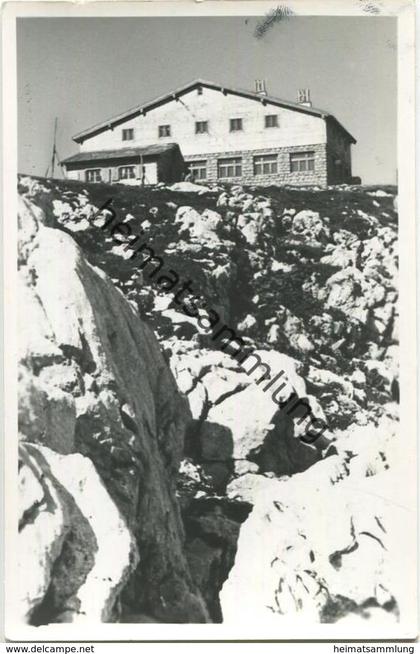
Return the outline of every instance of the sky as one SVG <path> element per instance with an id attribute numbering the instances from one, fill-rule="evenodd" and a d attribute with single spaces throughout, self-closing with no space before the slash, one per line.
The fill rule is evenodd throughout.
<path id="1" fill-rule="evenodd" d="M 19 172 L 44 176 L 51 157 L 55 116 L 58 120 L 57 149 L 62 160 L 79 150 L 71 136 L 86 128 L 198 78 L 254 91 L 255 79 L 266 79 L 268 94 L 296 102 L 298 88 L 310 88 L 313 106 L 331 112 L 358 141 L 353 150 L 353 174 L 361 177 L 364 184 L 396 183 L 397 55 L 396 18 L 367 15 L 362 17 L 290 17 L 277 22 L 259 39 L 254 35 L 255 27 L 262 19 L 257 17 L 61 18 L 20 18 L 17 22 L 18 120 L 18 142 Z"/>

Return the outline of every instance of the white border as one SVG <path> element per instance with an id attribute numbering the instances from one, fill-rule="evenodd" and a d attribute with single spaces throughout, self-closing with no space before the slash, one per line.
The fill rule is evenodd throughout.
<path id="1" fill-rule="evenodd" d="M 106 16 L 161 16 L 264 15 L 279 3 L 262 1 L 206 2 L 188 2 L 173 0 L 167 2 L 92 2 L 83 5 L 60 2 L 10 2 L 3 7 L 3 135 L 4 213 L 5 345 L 5 374 L 6 496 L 6 596 L 7 600 L 6 637 L 16 641 L 101 641 L 105 640 L 136 641 L 199 640 L 250 640 L 327 639 L 332 640 L 355 639 L 355 630 L 358 639 L 392 639 L 415 638 L 417 634 L 417 606 L 413 604 L 411 615 L 406 614 L 402 623 L 379 627 L 369 623 L 357 625 L 356 629 L 338 624 L 298 625 L 290 622 L 280 627 L 253 625 L 199 624 L 89 624 L 85 626 L 68 624 L 51 625 L 37 628 L 18 624 L 13 620 L 14 583 L 17 566 L 14 543 L 17 529 L 17 450 L 16 317 L 16 227 L 17 199 L 16 194 L 17 150 L 16 45 L 15 18 L 23 16 L 66 16 L 71 17 Z M 416 515 L 416 302 L 414 126 L 415 122 L 414 93 L 414 33 L 415 25 L 414 2 L 402 0 L 369 0 L 381 9 L 380 16 L 396 16 L 398 21 L 398 145 L 400 242 L 401 426 L 401 451 L 405 458 L 407 473 L 401 480 L 401 494 L 411 514 Z M 365 4 L 357 0 L 292 0 L 286 4 L 296 15 L 365 15 L 367 21 L 372 15 L 362 9 Z M 416 560 L 415 527 L 410 520 L 403 538 L 409 538 L 410 554 L 414 559 L 399 562 L 407 580 L 407 593 L 416 596 Z"/>

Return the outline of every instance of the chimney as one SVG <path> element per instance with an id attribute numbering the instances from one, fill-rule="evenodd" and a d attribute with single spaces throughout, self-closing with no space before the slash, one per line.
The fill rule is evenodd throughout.
<path id="1" fill-rule="evenodd" d="M 304 89 L 299 89 L 298 96 L 298 103 L 304 106 L 311 107 L 312 107 L 312 103 L 310 99 L 310 91 L 309 87 Z"/>
<path id="2" fill-rule="evenodd" d="M 256 81 L 255 79 L 255 90 L 258 95 L 265 96 L 267 95 L 266 86 L 266 80 L 261 79 L 257 79 Z"/>

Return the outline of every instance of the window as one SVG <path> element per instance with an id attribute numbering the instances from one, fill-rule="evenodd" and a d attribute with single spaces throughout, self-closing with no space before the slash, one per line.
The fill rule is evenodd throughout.
<path id="1" fill-rule="evenodd" d="M 135 177 L 135 166 L 123 166 L 119 168 L 119 178 L 120 180 L 129 179 L 134 179 Z"/>
<path id="2" fill-rule="evenodd" d="M 263 155 L 254 157 L 254 175 L 260 175 L 273 174 L 277 173 L 277 155 L 275 154 L 269 155 Z"/>
<path id="3" fill-rule="evenodd" d="M 189 164 L 189 170 L 194 180 L 206 180 L 207 176 L 207 160 L 200 160 L 198 161 L 194 161 Z"/>
<path id="4" fill-rule="evenodd" d="M 200 134 L 207 133 L 208 131 L 208 122 L 206 121 L 197 121 L 195 124 L 195 132 L 196 134 Z"/>
<path id="5" fill-rule="evenodd" d="M 243 127 L 242 122 L 242 118 L 232 118 L 234 119 L 230 119 L 230 132 L 237 131 L 242 131 Z"/>
<path id="6" fill-rule="evenodd" d="M 272 115 L 266 115 L 265 118 L 265 128 L 271 128 L 278 127 L 278 116 L 279 115 L 276 114 Z"/>
<path id="7" fill-rule="evenodd" d="M 91 169 L 85 171 L 85 178 L 87 182 L 101 182 L 102 180 L 101 173 L 101 169 Z"/>
<path id="8" fill-rule="evenodd" d="M 158 133 L 160 138 L 165 137 L 170 137 L 171 135 L 171 129 L 170 125 L 160 125 L 158 129 Z"/>
<path id="9" fill-rule="evenodd" d="M 203 93 L 203 89 L 200 85 L 197 89 L 197 93 L 198 95 L 202 95 Z"/>
<path id="10" fill-rule="evenodd" d="M 314 171 L 315 167 L 314 153 L 312 150 L 308 152 L 299 152 L 290 154 L 290 172 Z"/>
<path id="11" fill-rule="evenodd" d="M 133 140 L 134 138 L 134 129 L 130 129 L 132 128 L 128 129 L 123 129 L 122 132 L 122 140 L 124 141 Z"/>
<path id="12" fill-rule="evenodd" d="M 242 158 L 225 158 L 218 161 L 218 177 L 221 178 L 240 177 L 242 174 Z"/>

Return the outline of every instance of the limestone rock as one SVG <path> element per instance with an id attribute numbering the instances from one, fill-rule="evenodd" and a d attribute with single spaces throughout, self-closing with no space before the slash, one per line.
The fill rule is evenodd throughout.
<path id="1" fill-rule="evenodd" d="M 25 509 L 21 515 L 19 541 L 19 607 L 22 621 L 40 625 L 45 621 L 98 623 L 109 620 L 119 593 L 138 562 L 137 550 L 133 536 L 117 507 L 109 495 L 92 462 L 80 454 L 61 455 L 48 447 L 24 444 L 21 451 L 22 465 L 20 473 L 22 481 L 22 496 Z"/>
<path id="2" fill-rule="evenodd" d="M 60 457 L 88 456 L 134 539 L 141 560 L 134 573 L 120 571 L 124 590 L 109 590 L 110 620 L 148 622 L 235 621 L 306 625 L 324 621 L 397 620 L 407 602 L 399 579 L 389 578 L 394 559 L 411 561 L 409 555 L 394 549 L 394 524 L 401 532 L 412 514 L 397 507 L 398 472 L 398 256 L 397 221 L 392 194 L 376 193 L 377 203 L 362 187 L 317 189 L 213 187 L 211 192 L 180 186 L 145 189 L 115 188 L 114 210 L 137 232 L 146 229 L 148 242 L 183 281 L 194 280 L 186 306 L 192 308 L 194 294 L 204 301 L 197 320 L 185 311 L 145 268 L 140 276 L 127 251 L 89 219 L 108 198 L 95 184 L 86 189 L 55 180 L 37 181 L 21 177 L 20 187 L 32 203 L 22 208 L 20 225 L 21 331 L 21 436 L 27 448 L 49 449 Z M 78 593 L 94 564 L 96 552 L 91 530 L 76 507 L 63 501 L 52 511 L 44 549 L 62 576 L 49 578 L 47 564 L 29 594 L 35 599 L 53 593 L 59 619 L 78 619 Z M 218 329 L 225 323 L 269 368 L 268 377 L 255 356 L 242 369 L 228 342 L 211 338 L 210 312 L 219 313 Z M 44 493 L 38 477 L 21 468 L 24 518 L 36 514 Z M 305 405 L 326 427 L 312 445 L 302 442 L 308 422 Z M 27 605 L 31 620 L 45 621 L 43 600 L 30 599 Z M 284 371 L 277 383 L 265 391 L 268 381 Z M 66 542 L 63 561 L 57 553 Z M 163 356 L 150 327 L 156 332 Z"/>
<path id="3" fill-rule="evenodd" d="M 394 557 L 400 557 L 398 532 L 407 516 L 406 510 L 395 504 L 389 492 L 393 482 L 390 472 L 358 482 L 357 487 L 348 479 L 335 486 L 320 488 L 319 483 L 309 484 L 308 479 L 299 488 L 298 479 L 284 482 L 272 481 L 269 488 L 260 493 L 250 516 L 241 529 L 235 563 L 220 594 L 220 598 L 224 622 L 231 623 L 258 620 L 259 624 L 277 623 L 280 627 L 284 621 L 294 621 L 296 626 L 344 620 L 363 621 L 373 616 L 376 624 L 398 622 L 404 590 L 398 582 Z"/>
<path id="4" fill-rule="evenodd" d="M 86 513 L 83 508 L 89 494 L 99 493 L 99 476 L 105 487 L 96 507 L 80 523 L 76 541 L 69 544 L 69 556 L 61 565 L 75 586 L 73 594 L 82 604 L 71 609 L 79 615 L 83 608 L 82 594 L 89 604 L 96 595 L 97 603 L 89 608 L 88 615 L 98 620 L 110 620 L 118 593 L 132 584 L 136 584 L 135 608 L 144 610 L 164 621 L 207 621 L 207 612 L 200 594 L 194 586 L 183 550 L 184 532 L 175 493 L 175 479 L 182 454 L 185 429 L 190 417 L 186 401 L 179 394 L 172 375 L 153 334 L 103 272 L 87 263 L 79 248 L 67 233 L 42 225 L 43 216 L 25 200 L 20 217 L 23 225 L 20 272 L 26 297 L 31 297 L 33 307 L 31 330 L 21 330 L 22 383 L 20 390 L 21 438 L 43 447 L 42 456 L 59 468 L 63 493 L 75 496 L 74 485 L 81 490 L 74 501 L 76 512 Z M 95 530 L 95 521 L 100 518 L 106 502 L 113 506 L 127 526 L 123 529 L 135 540 L 140 554 L 140 565 L 122 549 L 119 571 L 113 583 L 114 592 L 95 590 L 95 552 L 104 550 L 104 561 L 111 555 L 104 532 Z M 57 524 L 41 535 L 43 551 L 52 552 L 42 566 L 44 579 L 36 583 L 38 594 L 54 587 L 55 572 L 51 570 L 67 525 L 62 502 L 57 499 Z M 86 579 L 70 566 L 85 545 L 88 559 Z M 59 615 L 67 604 L 61 590 L 55 588 L 54 613 Z M 52 620 L 54 616 L 42 612 L 32 620 Z M 123 601 L 129 604 L 132 600 L 127 589 Z M 41 522 L 32 524 L 31 530 L 41 528 Z M 28 600 L 28 613 L 35 600 Z M 96 490 L 89 485 L 96 478 Z"/>
<path id="5" fill-rule="evenodd" d="M 178 182 L 174 184 L 169 187 L 172 191 L 184 192 L 195 193 L 205 193 L 210 192 L 210 188 L 206 186 L 197 184 L 190 182 Z"/>

